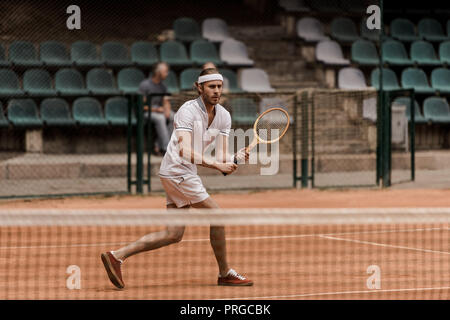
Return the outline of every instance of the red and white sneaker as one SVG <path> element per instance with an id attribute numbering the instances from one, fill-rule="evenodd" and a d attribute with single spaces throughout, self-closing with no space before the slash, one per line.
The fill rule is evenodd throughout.
<path id="1" fill-rule="evenodd" d="M 101 258 L 107 273 L 110 280 L 116 287 L 120 289 L 124 288 L 124 283 L 122 279 L 121 268 L 122 261 L 119 260 L 114 257 L 111 252 L 106 252 L 101 254 Z"/>
<path id="2" fill-rule="evenodd" d="M 245 277 L 237 273 L 234 269 L 230 269 L 225 277 L 219 275 L 218 280 L 218 285 L 223 286 L 252 286 L 253 282 Z"/>

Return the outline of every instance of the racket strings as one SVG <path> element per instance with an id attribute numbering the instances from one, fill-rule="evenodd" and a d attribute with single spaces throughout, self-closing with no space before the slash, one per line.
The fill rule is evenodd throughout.
<path id="1" fill-rule="evenodd" d="M 289 124 L 289 117 L 284 110 L 276 109 L 271 109 L 271 110 L 262 115 L 259 120 L 256 124 L 255 129 L 256 133 L 261 141 L 261 142 L 266 143 L 271 143 L 275 142 L 281 138 L 284 134 Z"/>

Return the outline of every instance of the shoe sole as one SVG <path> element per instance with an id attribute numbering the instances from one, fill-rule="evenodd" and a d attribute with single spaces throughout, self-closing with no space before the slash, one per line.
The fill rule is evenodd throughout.
<path id="1" fill-rule="evenodd" d="M 222 286 L 253 286 L 253 282 L 249 282 L 249 283 L 238 284 L 220 283 L 217 285 Z"/>
<path id="2" fill-rule="evenodd" d="M 123 283 L 119 278 L 115 272 L 113 267 L 107 254 L 106 253 L 102 253 L 101 256 L 102 261 L 107 272 L 107 274 L 110 280 L 116 287 L 120 289 L 124 288 L 124 284 Z"/>

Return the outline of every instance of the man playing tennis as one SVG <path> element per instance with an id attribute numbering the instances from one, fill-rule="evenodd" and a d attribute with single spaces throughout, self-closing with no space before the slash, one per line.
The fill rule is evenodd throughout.
<path id="1" fill-rule="evenodd" d="M 162 161 L 159 175 L 167 196 L 167 208 L 219 208 L 217 204 L 207 193 L 197 172 L 196 164 L 219 171 L 225 174 L 232 174 L 237 168 L 235 158 L 248 160 L 249 154 L 245 149 L 241 149 L 235 156 L 229 157 L 228 152 L 228 138 L 231 126 L 231 117 L 228 111 L 218 103 L 222 94 L 223 78 L 215 68 L 210 68 L 202 71 L 196 84 L 199 95 L 197 99 L 188 101 L 181 106 L 174 118 L 174 129 L 165 155 Z M 182 241 L 185 226 L 169 226 L 165 230 L 148 234 L 136 241 L 118 250 L 102 253 L 101 257 L 110 280 L 118 288 L 124 288 L 121 271 L 121 266 L 125 259 L 138 253 L 155 249 Z M 229 267 L 226 258 L 226 248 L 225 231 L 223 226 L 210 226 L 210 240 L 219 268 L 218 285 L 233 286 L 252 286 L 253 282 Z M 215 140 L 216 142 L 216 159 L 205 156 L 202 151 Z M 193 141 L 201 138 L 202 154 L 193 149 Z"/>

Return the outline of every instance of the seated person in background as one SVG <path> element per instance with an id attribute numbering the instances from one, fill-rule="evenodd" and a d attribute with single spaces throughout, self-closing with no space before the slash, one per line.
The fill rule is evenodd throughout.
<path id="1" fill-rule="evenodd" d="M 225 77 L 223 75 L 223 93 L 228 93 L 229 91 L 229 80 Z M 211 68 L 217 69 L 217 68 L 214 63 L 210 62 L 206 62 L 202 67 L 202 71 L 203 70 Z"/>
<path id="2" fill-rule="evenodd" d="M 151 121 L 155 128 L 157 139 L 157 147 L 155 147 L 155 153 L 165 154 L 173 129 L 173 121 L 174 113 L 171 109 L 170 101 L 168 96 L 160 96 L 152 97 L 150 101 L 146 101 L 146 97 L 144 95 L 144 103 L 148 103 L 144 107 L 144 117 L 147 118 L 149 109 L 151 107 Z M 151 77 L 142 81 L 139 87 L 139 91 L 142 95 L 159 94 L 167 93 L 167 89 L 163 82 L 167 77 L 169 73 L 169 67 L 167 63 L 159 62 L 153 68 Z"/>

